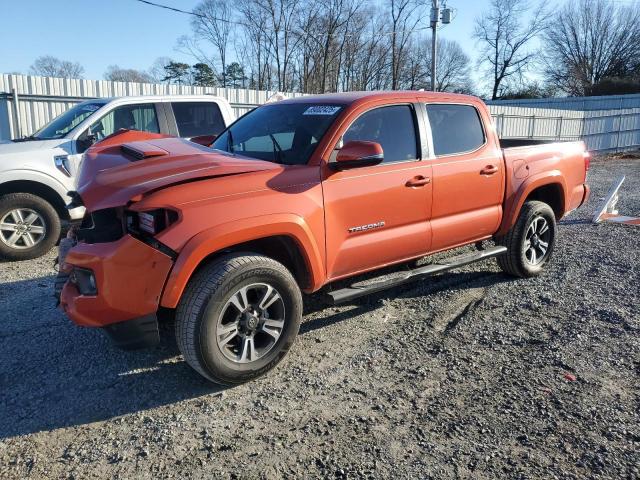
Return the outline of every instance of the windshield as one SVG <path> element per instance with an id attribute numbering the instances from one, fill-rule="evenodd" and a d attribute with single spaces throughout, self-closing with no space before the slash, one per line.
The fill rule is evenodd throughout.
<path id="1" fill-rule="evenodd" d="M 68 110 L 51 121 L 35 133 L 31 138 L 44 140 L 45 139 L 55 139 L 63 137 L 88 117 L 103 106 L 105 102 L 92 102 L 90 103 L 81 103 Z"/>
<path id="2" fill-rule="evenodd" d="M 325 132 L 342 109 L 340 105 L 325 105 L 301 103 L 270 104 L 257 108 L 241 118 L 221 134 L 213 144 L 212 148 L 252 158 L 290 165 L 306 164 Z"/>

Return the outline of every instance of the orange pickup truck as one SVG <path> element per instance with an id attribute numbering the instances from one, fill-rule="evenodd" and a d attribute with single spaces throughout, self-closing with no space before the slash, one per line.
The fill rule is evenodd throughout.
<path id="1" fill-rule="evenodd" d="M 538 275 L 549 264 L 557 237 L 556 221 L 585 202 L 590 192 L 585 182 L 590 159 L 583 142 L 523 144 L 502 149 L 488 110 L 481 100 L 469 96 L 420 92 L 367 92 L 309 96 L 261 106 L 237 120 L 208 146 L 173 138 L 126 132 L 121 143 L 115 140 L 94 146 L 86 154 L 81 181 L 72 206 L 84 205 L 89 213 L 73 232 L 75 244 L 62 261 L 61 269 L 69 275 L 60 299 L 63 310 L 77 325 L 103 328 L 121 346 L 131 348 L 156 344 L 159 338 L 157 314 L 161 309 L 175 312 L 177 344 L 190 366 L 211 381 L 229 384 L 244 382 L 268 371 L 283 358 L 297 335 L 302 314 L 302 295 L 323 289 L 336 303 L 494 256 L 505 273 L 523 277 Z M 333 290 L 332 282 L 394 264 L 408 262 L 430 254 L 476 243 L 479 249 L 397 275 Z M 496 246 L 483 248 L 491 238 Z"/>

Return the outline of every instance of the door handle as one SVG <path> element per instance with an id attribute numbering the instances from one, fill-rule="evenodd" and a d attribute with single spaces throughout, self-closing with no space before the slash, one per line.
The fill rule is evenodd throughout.
<path id="1" fill-rule="evenodd" d="M 495 165 L 487 165 L 481 170 L 480 174 L 483 175 L 492 175 L 498 172 L 498 167 Z"/>
<path id="2" fill-rule="evenodd" d="M 408 187 L 417 187 L 424 186 L 430 183 L 431 181 L 430 177 L 425 177 L 421 175 L 418 175 L 407 181 L 405 185 Z"/>

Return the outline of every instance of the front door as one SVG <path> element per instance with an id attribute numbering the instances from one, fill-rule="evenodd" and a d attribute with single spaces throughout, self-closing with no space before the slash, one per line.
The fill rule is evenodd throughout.
<path id="1" fill-rule="evenodd" d="M 364 111 L 346 128 L 341 143 L 357 140 L 377 142 L 383 147 L 384 161 L 378 165 L 327 173 L 323 181 L 326 229 L 327 275 L 330 280 L 425 254 L 430 248 L 431 168 L 429 160 L 422 161 L 422 151 L 415 106 L 410 104 L 403 104 L 378 107 Z"/>

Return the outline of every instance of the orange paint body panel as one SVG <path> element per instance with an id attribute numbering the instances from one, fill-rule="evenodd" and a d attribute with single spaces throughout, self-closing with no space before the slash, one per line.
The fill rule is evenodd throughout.
<path id="1" fill-rule="evenodd" d="M 63 268 L 69 269 L 71 265 L 92 271 L 95 276 L 98 294 L 94 296 L 82 296 L 76 286 L 69 282 L 65 285 L 61 297 L 61 307 L 76 324 L 91 327 L 100 327 L 151 314 L 157 311 L 161 294 L 166 278 L 173 263 L 168 256 L 130 236 L 126 235 L 118 241 L 98 244 L 79 244 L 69 252 Z"/>
<path id="2" fill-rule="evenodd" d="M 285 238 L 291 242 L 306 274 L 300 281 L 302 290 L 313 293 L 331 281 L 503 234 L 514 224 L 525 201 L 538 195 L 555 195 L 558 219 L 586 201 L 588 192 L 583 142 L 558 143 L 502 149 L 486 106 L 477 98 L 461 95 L 420 92 L 367 92 L 296 98 L 275 104 L 339 105 L 340 110 L 304 165 L 285 165 L 223 152 L 180 139 L 123 134 L 124 142 L 101 142 L 87 152 L 85 161 L 90 165 L 77 190 L 89 212 L 117 210 L 120 219 L 129 212 L 174 211 L 175 221 L 154 236 L 155 248 L 125 233 L 119 240 L 90 244 L 80 243 L 67 255 L 66 268 L 86 268 L 96 273 L 98 296 L 82 296 L 71 283 L 63 290 L 62 303 L 69 316 L 80 325 L 101 326 L 154 313 L 159 307 L 176 308 L 193 273 L 212 255 L 266 238 Z M 359 117 L 377 107 L 408 105 L 415 121 L 417 158 L 351 168 L 330 168 L 328 164 L 335 161 L 342 136 Z M 435 156 L 426 105 L 434 103 L 474 106 L 482 123 L 484 143 L 472 152 Z M 379 152 L 374 144 L 361 149 L 369 155 Z"/>

